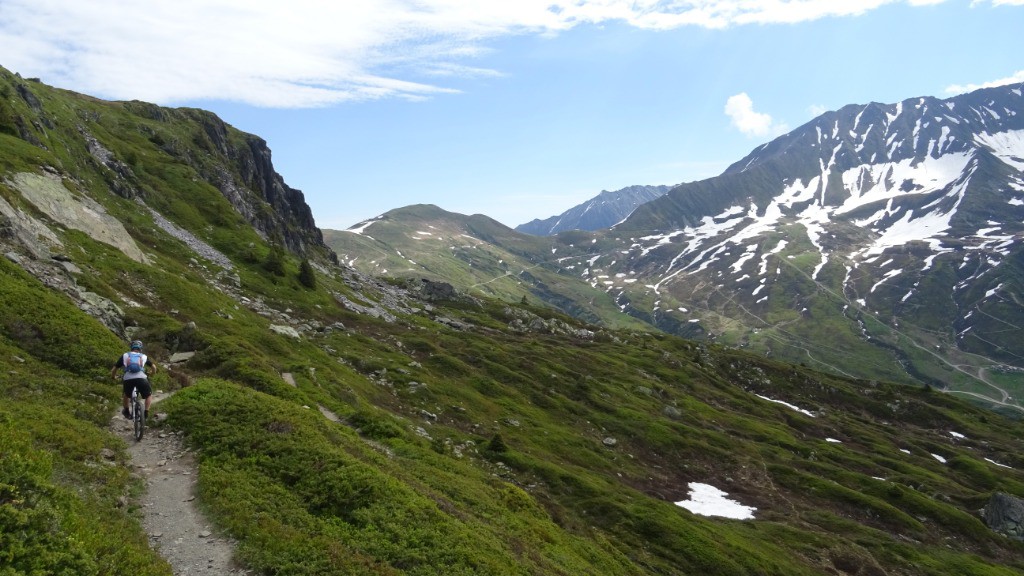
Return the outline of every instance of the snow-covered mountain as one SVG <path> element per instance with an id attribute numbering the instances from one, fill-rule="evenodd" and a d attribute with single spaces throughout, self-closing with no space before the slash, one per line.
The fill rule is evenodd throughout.
<path id="1" fill-rule="evenodd" d="M 966 391 L 984 386 L 997 397 L 1024 394 L 1024 290 L 1024 99 L 1021 85 L 986 89 L 944 100 L 925 96 L 893 104 L 850 105 L 826 114 L 758 148 L 715 178 L 683 184 L 635 208 L 629 217 L 606 229 L 565 231 L 547 238 L 472 226 L 458 226 L 459 238 L 473 237 L 481 244 L 470 250 L 447 241 L 449 260 L 425 266 L 389 262 L 388 269 L 420 275 L 443 269 L 449 281 L 473 291 L 506 283 L 506 294 L 537 298 L 584 319 L 606 318 L 609 307 L 670 332 L 746 348 L 784 360 L 862 378 L 915 382 Z M 423 225 L 416 223 L 416 235 L 389 234 L 387 248 L 346 246 L 343 251 L 373 263 L 381 253 L 422 251 Z M 471 270 L 462 283 L 452 270 Z M 570 278 L 588 283 L 583 291 Z M 373 232 L 379 241 L 385 228 Z M 483 250 L 489 243 L 501 251 Z"/>
<path id="2" fill-rule="evenodd" d="M 716 178 L 680 185 L 664 197 L 643 205 L 609 233 L 620 241 L 614 250 L 559 261 L 618 296 L 622 309 L 674 332 L 707 334 L 776 354 L 837 366 L 836 357 L 880 346 L 889 352 L 871 357 L 868 362 L 898 362 L 914 371 L 914 355 L 956 349 L 1024 367 L 1022 280 L 1024 276 L 1024 99 L 1020 85 L 981 90 L 945 100 L 923 97 L 892 104 L 851 105 L 827 114 L 758 148 Z M 938 374 L 921 374 L 923 381 L 942 381 Z M 944 362 L 945 370 L 957 370 L 953 362 Z"/>
<path id="3" fill-rule="evenodd" d="M 543 220 L 536 219 L 528 223 L 519 225 L 514 229 L 520 232 L 541 236 L 548 236 L 569 230 L 585 230 L 590 231 L 608 228 L 622 221 L 640 205 L 665 195 L 673 186 L 659 185 L 655 186 L 635 185 L 615 191 L 602 191 L 599 195 L 560 214 Z"/>

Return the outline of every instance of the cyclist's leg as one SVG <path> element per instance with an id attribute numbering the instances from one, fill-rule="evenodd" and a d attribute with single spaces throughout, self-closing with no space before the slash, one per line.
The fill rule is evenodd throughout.
<path id="1" fill-rule="evenodd" d="M 145 414 L 148 415 L 148 414 L 152 400 L 152 388 L 148 378 L 137 379 L 137 387 L 140 395 L 144 400 L 144 404 Z"/>
<path id="2" fill-rule="evenodd" d="M 123 391 L 122 398 L 123 409 L 123 413 L 129 412 L 130 406 L 130 399 L 132 391 L 134 385 L 128 380 L 122 380 Z"/>

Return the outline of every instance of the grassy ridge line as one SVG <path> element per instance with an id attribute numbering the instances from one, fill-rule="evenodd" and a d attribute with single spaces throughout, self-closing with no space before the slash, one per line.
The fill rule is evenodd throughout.
<path id="1" fill-rule="evenodd" d="M 433 206 L 414 206 L 391 211 L 360 234 L 344 231 L 324 230 L 325 242 L 355 268 L 366 274 L 402 278 L 426 278 L 451 284 L 472 294 L 519 303 L 523 298 L 538 300 L 585 321 L 626 329 L 648 329 L 648 324 L 621 312 L 613 298 L 605 291 L 560 271 L 559 257 L 552 255 L 561 247 L 548 238 L 539 238 L 513 231 L 483 216 L 468 217 L 444 211 Z"/>

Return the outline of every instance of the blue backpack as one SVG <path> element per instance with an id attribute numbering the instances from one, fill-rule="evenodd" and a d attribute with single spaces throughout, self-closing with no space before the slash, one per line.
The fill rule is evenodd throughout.
<path id="1" fill-rule="evenodd" d="M 127 360 L 125 364 L 126 371 L 130 373 L 136 373 L 143 372 L 144 368 L 143 354 L 134 351 L 127 354 Z"/>

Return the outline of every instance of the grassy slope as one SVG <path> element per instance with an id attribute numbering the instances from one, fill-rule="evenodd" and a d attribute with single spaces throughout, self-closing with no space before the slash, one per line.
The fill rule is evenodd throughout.
<path id="1" fill-rule="evenodd" d="M 524 299 L 542 301 L 578 318 L 618 328 L 645 329 L 645 323 L 622 313 L 615 301 L 601 286 L 596 288 L 578 278 L 580 271 L 562 269 L 559 250 L 572 249 L 567 245 L 574 239 L 582 244 L 591 240 L 584 234 L 567 234 L 555 239 L 537 237 L 516 232 L 484 216 L 466 216 L 450 213 L 433 206 L 411 206 L 392 211 L 360 233 L 324 230 L 324 241 L 338 253 L 342 261 L 364 273 L 378 276 L 404 278 L 425 278 L 449 283 L 470 293 L 515 302 Z"/>
<path id="2" fill-rule="evenodd" d="M 0 133 L 5 167 L 23 170 L 41 162 L 77 170 L 77 180 L 119 217 L 154 260 L 154 266 L 136 265 L 76 232 L 61 232 L 68 256 L 84 271 L 78 283 L 119 302 L 135 301 L 126 318 L 159 362 L 178 351 L 198 351 L 177 379 L 164 372 L 156 386 L 173 389 L 187 377 L 195 381 L 161 406 L 168 427 L 183 430 L 200 455 L 200 499 L 220 527 L 239 539 L 241 559 L 266 574 L 815 574 L 874 567 L 901 574 L 1012 574 L 1020 571 L 1023 546 L 991 533 L 974 514 L 995 490 L 1024 495 L 1024 463 L 1015 447 L 1022 425 L 926 390 L 842 379 L 720 348 L 642 332 L 601 332 L 588 341 L 546 332 L 509 332 L 510 305 L 489 299 L 416 305 L 389 322 L 348 310 L 333 294 L 367 305 L 384 296 L 341 269 L 318 274 L 315 290 L 297 282 L 298 261 L 287 257 L 283 276 L 270 273 L 262 266 L 270 247 L 226 210 L 217 192 L 148 140 L 133 141 L 111 128 L 104 145 L 122 155 L 142 157 L 136 175 L 165 213 L 234 258 L 245 296 L 313 326 L 298 340 L 270 333 L 267 311 L 234 298 L 209 284 L 215 272 L 102 185 L 103 173 L 90 164 L 69 134 L 58 158 Z M 126 471 L 124 446 L 104 430 L 119 394 L 102 376 L 123 344 L 66 300 L 5 260 L 0 260 L 0 365 L 4 375 L 0 418 L 0 573 L 170 573 L 148 547 L 131 508 L 118 507 L 118 499 L 139 489 Z M 671 503 L 686 498 L 688 482 L 709 482 L 757 511 L 757 520 L 744 522 L 695 516 Z M 148 122 L 101 103 L 38 90 L 76 118 L 93 109 L 112 126 Z M 789 402 L 817 413 L 808 417 L 757 395 Z M 555 316 L 544 309 L 515 306 L 517 315 Z M 340 415 L 341 424 L 321 417 L 317 405 Z M 161 128 L 184 139 L 187 125 Z M 439 316 L 462 323 L 461 331 L 438 322 Z"/>

